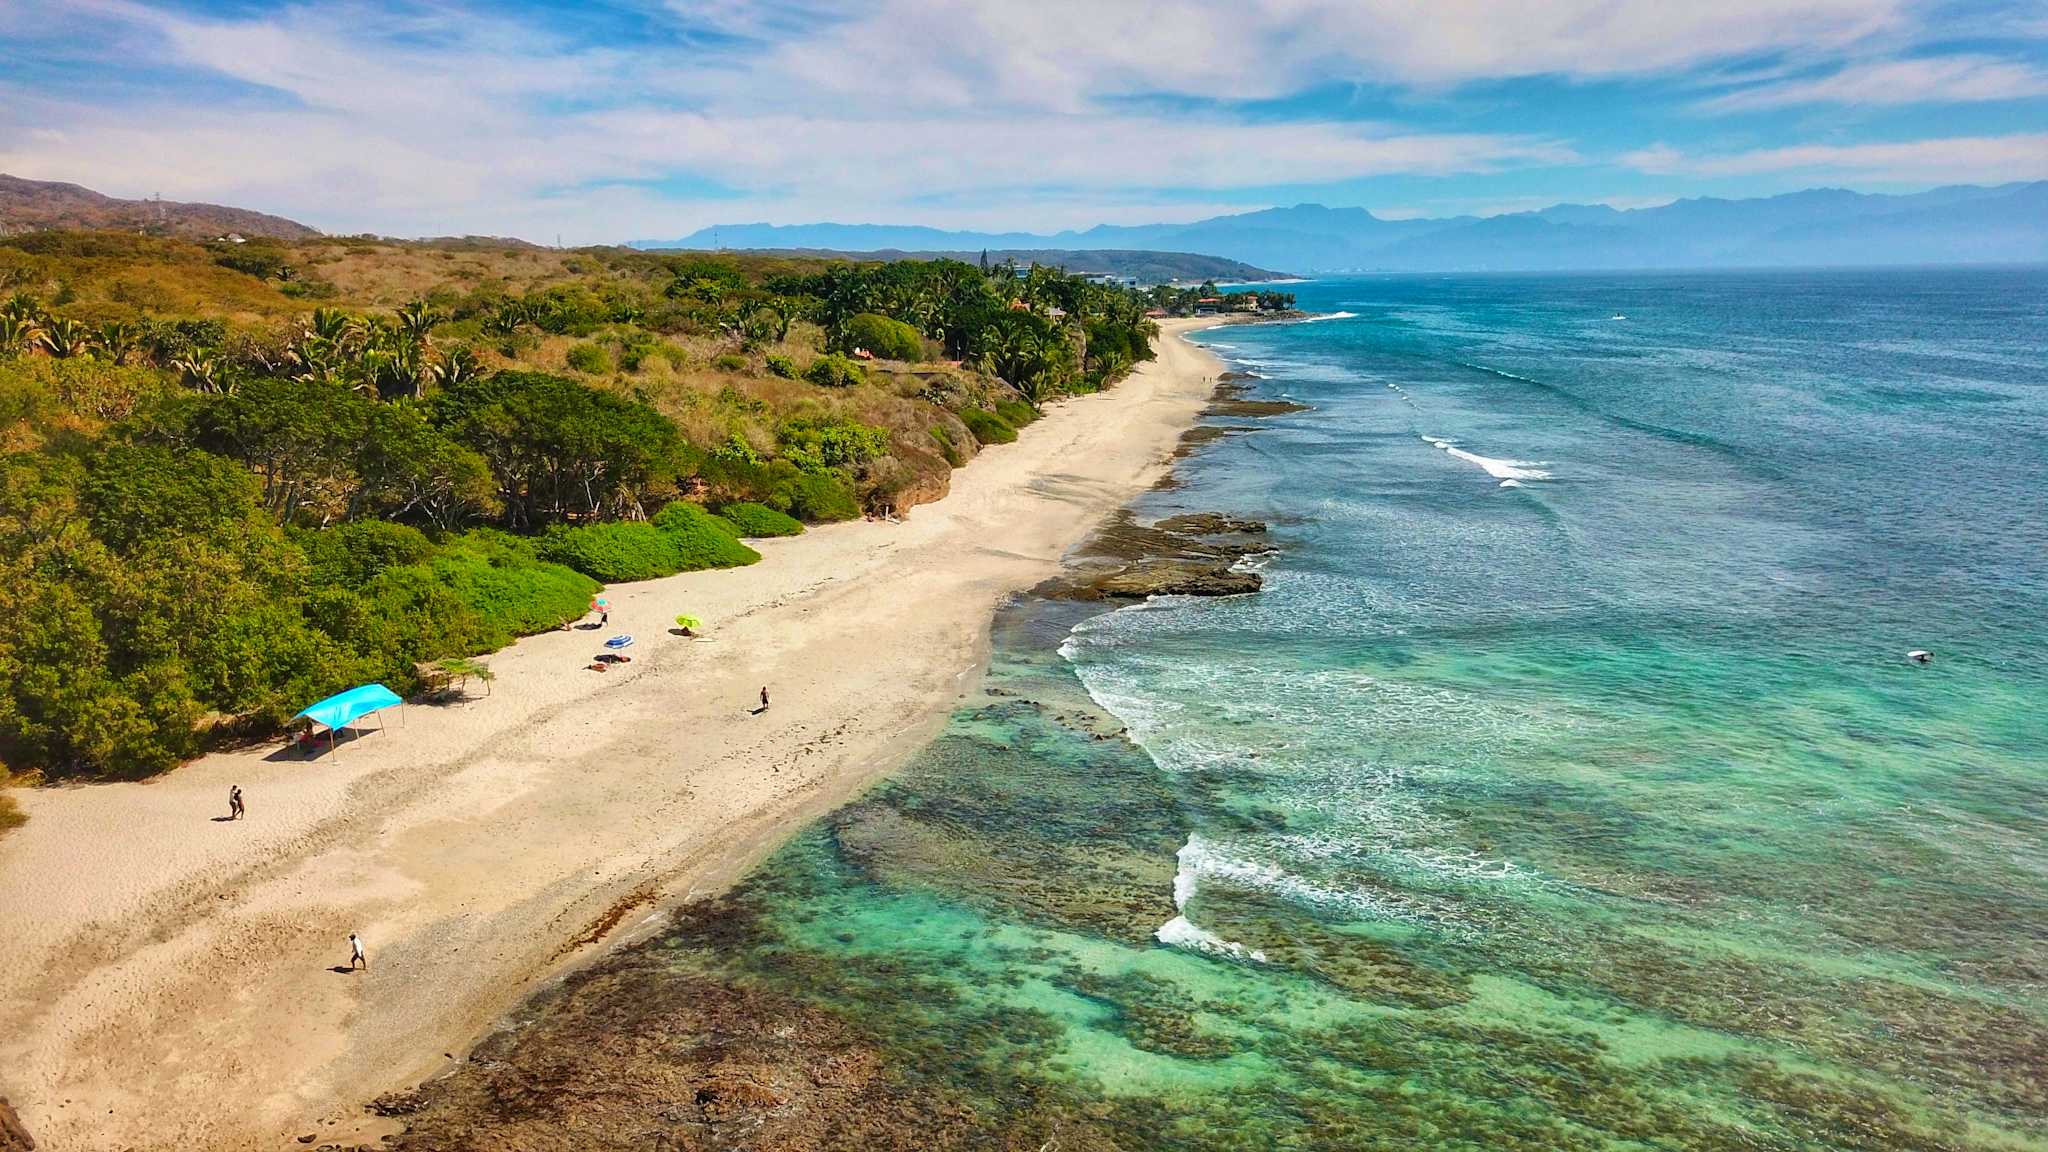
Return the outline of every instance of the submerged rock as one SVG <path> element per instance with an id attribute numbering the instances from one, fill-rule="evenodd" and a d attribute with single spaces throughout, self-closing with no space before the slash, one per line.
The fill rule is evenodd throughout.
<path id="1" fill-rule="evenodd" d="M 1258 573 L 1234 568 L 1234 562 L 1222 561 L 1207 562 L 1169 560 L 1142 562 L 1093 576 L 1069 590 L 1067 599 L 1141 599 L 1156 595 L 1224 596 L 1257 592 L 1263 585 Z"/>
<path id="2" fill-rule="evenodd" d="M 1180 514 L 1149 525 L 1138 524 L 1126 510 L 1107 524 L 1081 548 L 1075 567 L 1042 590 L 1050 597 L 1069 600 L 1140 599 L 1156 595 L 1224 596 L 1256 592 L 1263 586 L 1260 574 L 1237 566 L 1244 557 L 1273 551 L 1264 522 L 1217 513 Z"/>
<path id="3" fill-rule="evenodd" d="M 1164 532 L 1205 536 L 1230 535 L 1264 535 L 1267 531 L 1267 525 L 1260 521 L 1214 513 L 1179 514 L 1157 521 L 1152 527 Z"/>
<path id="4" fill-rule="evenodd" d="M 1310 410 L 1309 406 L 1291 401 L 1275 400 L 1220 399 L 1215 401 L 1204 411 L 1203 415 L 1237 418 L 1262 418 Z"/>

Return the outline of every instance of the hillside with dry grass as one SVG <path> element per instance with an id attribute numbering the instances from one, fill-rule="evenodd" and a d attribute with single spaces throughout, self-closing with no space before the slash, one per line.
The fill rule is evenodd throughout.
<path id="1" fill-rule="evenodd" d="M 1151 353 L 1151 312 L 1194 306 L 1201 290 L 1146 295 L 1043 269 L 537 247 L 482 240 L 407 242 L 331 237 L 224 242 L 110 231 L 40 231 L 0 237 L 0 769 L 33 777 L 134 776 L 160 770 L 219 741 L 273 733 L 304 701 L 372 680 L 410 692 L 437 666 L 575 619 L 601 584 L 758 561 L 744 539 L 867 514 L 901 514 L 946 492 L 952 471 L 989 445 L 1008 442 L 1058 396 L 1109 387 Z"/>
<path id="2" fill-rule="evenodd" d="M 226 235 L 296 239 L 319 235 L 315 229 L 288 219 L 246 209 L 203 203 L 185 203 L 158 199 L 130 200 L 110 197 L 75 184 L 31 180 L 0 174 L 0 234 L 49 230 L 101 229 L 206 240 Z"/>

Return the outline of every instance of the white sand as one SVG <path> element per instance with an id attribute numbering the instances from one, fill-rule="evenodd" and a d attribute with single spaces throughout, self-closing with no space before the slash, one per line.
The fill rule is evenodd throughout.
<path id="1" fill-rule="evenodd" d="M 495 656 L 492 693 L 454 706 L 397 709 L 384 730 L 313 761 L 268 758 L 275 746 L 208 757 L 151 782 L 15 792 L 31 820 L 0 841 L 0 1084 L 45 1148 L 282 1148 L 303 1132 L 346 1145 L 389 1124 L 361 1118 L 365 1100 L 429 1077 L 535 987 L 680 899 L 725 884 L 796 825 L 848 797 L 929 737 L 974 678 L 998 598 L 1041 581 L 1102 516 L 1156 479 L 1208 395 L 1218 364 L 1172 335 L 1155 361 L 1109 392 L 1060 404 L 1011 445 L 992 448 L 954 475 L 951 494 L 898 525 L 853 522 L 763 544 L 760 565 L 612 588 L 613 629 L 637 635 L 632 663 L 602 674 L 585 670 L 600 633 L 536 635 Z M 703 618 L 707 639 L 691 641 L 665 631 L 680 611 Z M 351 930 L 363 936 L 371 969 L 343 974 Z M 248 819 L 219 823 L 231 783 L 245 789 Z M 765 683 L 774 707 L 748 714 Z"/>

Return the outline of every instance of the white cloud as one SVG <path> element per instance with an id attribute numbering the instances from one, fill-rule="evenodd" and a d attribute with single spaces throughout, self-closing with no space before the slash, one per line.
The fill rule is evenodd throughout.
<path id="1" fill-rule="evenodd" d="M 2048 179 L 2048 133 L 1938 138 L 1898 142 L 1834 145 L 1804 145 L 1708 155 L 1688 155 L 1662 144 L 1623 155 L 1621 164 L 1649 174 L 1724 177 L 1784 173 L 1909 183 L 1998 183 L 2019 180 Z"/>
<path id="2" fill-rule="evenodd" d="M 1924 103 L 1965 103 L 2016 99 L 2048 95 L 2048 74 L 2027 65 L 1980 56 L 1966 55 L 1859 63 L 1819 78 L 1782 81 L 1732 92 L 1700 103 L 1697 107 L 1709 111 L 1752 111 L 1822 103 L 1856 106 L 1884 106 Z"/>
<path id="3" fill-rule="evenodd" d="M 1083 0 L 773 0 L 635 0 L 647 41 L 592 46 L 585 25 L 542 27 L 436 2 L 394 7 L 390 0 L 316 0 L 215 19 L 139 0 L 0 0 L 0 27 L 31 25 L 115 75 L 204 77 L 146 105 L 0 83 L 0 171 L 81 182 L 111 192 L 246 203 L 338 231 L 486 231 L 595 241 L 672 233 L 723 218 L 903 220 L 1048 229 L 1162 212 L 1192 197 L 1238 208 L 1259 188 L 1329 184 L 1396 174 L 1449 177 L 1582 162 L 1568 142 L 1547 131 L 1435 131 L 1328 116 L 1257 123 L 1228 110 L 1229 102 L 1287 96 L 1324 84 L 1443 89 L 1468 81 L 1540 74 L 1582 79 L 1739 66 L 1754 83 L 1771 69 L 1891 42 L 1910 31 L 1908 0 L 1734 0 L 1684 5 L 1653 0 L 1434 0 L 1249 0 L 1136 5 Z M 1684 171 L 1685 157 L 1649 151 L 1635 165 Z M 743 203 L 687 188 L 739 188 Z M 1974 84 L 2012 83 L 1983 64 Z M 1174 95 L 1205 111 L 1164 110 Z"/>
<path id="4" fill-rule="evenodd" d="M 1720 0 L 1711 4 L 1574 0 L 1520 3 L 1491 0 L 1348 0 L 1261 0 L 1135 5 L 1083 0 L 952 0 L 882 0 L 819 18 L 815 34 L 796 36 L 732 73 L 711 78 L 713 89 L 776 105 L 800 104 L 824 96 L 860 110 L 952 109 L 991 106 L 1072 111 L 1115 97 L 1162 94 L 1241 100 L 1271 99 L 1324 84 L 1439 87 L 1468 81 L 1544 75 L 1582 79 L 1659 73 L 1757 54 L 1829 52 L 1898 32 L 1908 24 L 1906 0 Z M 705 90 L 698 78 L 684 78 L 685 90 Z"/>
<path id="5" fill-rule="evenodd" d="M 1252 125 L 1217 113 L 1180 115 L 1112 108 L 1076 94 L 1083 84 L 1046 39 L 1036 67 L 1009 69 L 987 87 L 1010 90 L 994 96 L 937 72 L 856 64 L 866 25 L 855 25 L 833 52 L 807 41 L 716 67 L 671 68 L 637 54 L 565 47 L 529 29 L 428 16 L 394 26 L 362 8 L 286 8 L 260 19 L 212 21 L 117 0 L 84 0 L 93 16 L 153 36 L 165 61 L 281 94 L 284 99 L 238 96 L 228 111 L 196 107 L 96 107 L 3 88 L 0 110 L 0 171 L 78 181 L 116 193 L 151 193 L 252 204 L 337 231 L 517 231 L 541 224 L 587 241 L 645 233 L 692 209 L 729 215 L 733 206 L 710 198 L 682 208 L 650 187 L 671 181 L 745 188 L 752 214 L 766 204 L 809 207 L 843 219 L 1011 213 L 1009 224 L 1041 228 L 1088 222 L 1060 197 L 1090 192 L 1097 201 L 1158 199 L 1155 188 L 1221 193 L 1254 186 L 1327 183 L 1393 173 L 1444 175 L 1574 161 L 1573 151 L 1552 139 L 1489 133 L 1431 133 L 1332 119 Z M 561 192 L 590 185 L 610 187 L 599 196 Z"/>

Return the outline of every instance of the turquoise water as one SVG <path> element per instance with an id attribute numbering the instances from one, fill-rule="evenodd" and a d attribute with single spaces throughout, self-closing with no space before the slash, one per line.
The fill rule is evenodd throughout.
<path id="1" fill-rule="evenodd" d="M 1101 609 L 1026 600 L 1001 615 L 988 694 L 891 783 L 800 836 L 732 898 L 745 929 L 710 951 L 679 935 L 675 960 L 830 1007 L 893 1056 L 898 1074 L 963 1100 L 990 1145 L 1150 1148 L 2048 1148 L 2048 720 L 2048 271 L 1325 280 L 1298 292 L 1327 321 L 1211 330 L 1198 338 L 1259 379 L 1253 393 L 1311 406 L 1205 448 L 1142 513 L 1214 510 L 1269 518 L 1280 546 L 1258 596 Z"/>

